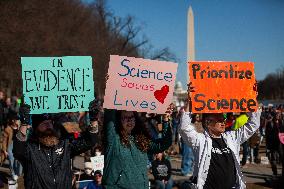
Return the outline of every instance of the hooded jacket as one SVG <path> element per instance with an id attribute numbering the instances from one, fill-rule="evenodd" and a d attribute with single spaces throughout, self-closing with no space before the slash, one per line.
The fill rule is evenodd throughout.
<path id="1" fill-rule="evenodd" d="M 212 144 L 212 140 L 209 134 L 206 130 L 202 133 L 197 133 L 194 126 L 191 122 L 191 113 L 187 112 L 184 112 L 181 119 L 181 123 L 179 128 L 179 132 L 186 144 L 193 147 L 194 157 L 195 161 L 193 175 L 193 180 L 197 180 L 195 184 L 195 188 L 202 189 L 206 181 L 208 172 L 210 165 Z M 240 169 L 240 161 L 239 157 L 240 145 L 251 137 L 254 133 L 260 126 L 260 117 L 261 111 L 256 111 L 258 112 L 248 113 L 249 118 L 246 124 L 242 127 L 235 131 L 228 131 L 223 133 L 222 136 L 224 140 L 227 145 L 231 150 L 233 152 L 233 156 L 236 169 L 236 188 L 241 189 L 246 188 L 244 179 Z"/>

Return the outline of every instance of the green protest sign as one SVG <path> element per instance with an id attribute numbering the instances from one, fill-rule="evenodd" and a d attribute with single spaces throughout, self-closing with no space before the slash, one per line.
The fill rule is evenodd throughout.
<path id="1" fill-rule="evenodd" d="M 92 57 L 88 56 L 68 56 L 64 57 L 21 57 L 22 70 L 23 90 L 25 103 L 31 106 L 31 114 L 52 113 L 67 112 L 88 111 L 89 102 L 94 99 L 94 89 L 92 63 Z"/>

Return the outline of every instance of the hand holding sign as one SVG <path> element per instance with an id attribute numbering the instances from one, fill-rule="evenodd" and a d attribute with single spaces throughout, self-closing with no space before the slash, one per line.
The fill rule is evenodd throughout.
<path id="1" fill-rule="evenodd" d="M 256 80 L 255 83 L 253 87 L 253 89 L 256 93 L 256 96 L 258 96 L 258 87 L 257 86 L 258 84 Z"/>
<path id="2" fill-rule="evenodd" d="M 185 109 L 186 112 L 191 112 L 192 110 L 192 106 L 191 93 L 194 92 L 195 92 L 194 89 L 193 85 L 192 87 L 192 82 L 191 82 L 187 85 L 188 87 L 187 91 L 188 95 L 188 101 L 186 102 Z"/>
<path id="3" fill-rule="evenodd" d="M 174 109 L 174 105 L 172 102 L 168 107 L 166 112 L 167 113 L 163 114 L 162 118 L 163 116 L 163 121 L 167 122 L 168 121 L 169 121 L 171 115 Z"/>

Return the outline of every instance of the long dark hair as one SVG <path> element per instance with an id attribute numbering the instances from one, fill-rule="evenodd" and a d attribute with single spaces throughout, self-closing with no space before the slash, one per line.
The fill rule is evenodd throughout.
<path id="1" fill-rule="evenodd" d="M 11 126 L 15 123 L 13 122 L 20 119 L 19 118 L 16 112 L 12 112 L 12 111 L 8 113 L 7 120 L 7 126 Z"/>
<path id="2" fill-rule="evenodd" d="M 135 121 L 135 126 L 131 132 L 131 135 L 132 137 L 133 135 L 135 144 L 139 150 L 146 153 L 149 147 L 151 136 L 149 131 L 146 126 L 146 119 L 141 116 L 139 116 L 137 112 L 132 112 L 134 113 Z M 121 118 L 122 111 L 117 110 L 116 113 L 116 117 L 117 133 L 119 134 L 121 143 L 125 146 L 128 147 L 130 147 L 130 138 L 128 134 L 126 133 L 122 127 Z"/>
<path id="3" fill-rule="evenodd" d="M 192 122 L 190 123 L 195 123 L 197 121 L 196 118 L 197 115 L 201 118 L 198 119 L 201 120 L 202 123 L 202 117 L 200 113 L 196 113 L 196 114 L 192 114 Z"/>

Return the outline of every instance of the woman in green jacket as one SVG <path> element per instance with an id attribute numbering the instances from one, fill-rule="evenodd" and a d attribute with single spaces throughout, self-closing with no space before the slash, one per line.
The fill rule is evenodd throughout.
<path id="1" fill-rule="evenodd" d="M 172 143 L 172 135 L 167 116 L 163 117 L 163 137 L 152 141 L 145 126 L 146 122 L 140 119 L 141 117 L 136 112 L 112 110 L 105 110 L 104 120 L 105 138 L 105 160 L 103 180 L 103 186 L 107 189 L 149 189 L 149 182 L 147 172 L 147 153 L 155 154 L 163 151 L 169 148 Z"/>

